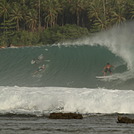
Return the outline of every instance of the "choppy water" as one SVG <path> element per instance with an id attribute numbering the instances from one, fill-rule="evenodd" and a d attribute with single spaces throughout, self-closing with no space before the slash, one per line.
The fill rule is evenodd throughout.
<path id="1" fill-rule="evenodd" d="M 26 134 L 90 134 L 115 134 L 133 134 L 134 130 L 134 128 L 133 124 L 122 124 L 116 123 L 117 121 L 117 115 L 101 115 L 97 114 L 99 115 L 89 115 L 84 118 L 85 119 L 79 120 L 54 120 L 43 117 L 39 118 L 41 117 L 35 118 L 37 117 L 28 117 L 30 118 L 24 117 L 0 117 L 0 133 L 3 134 Z M 130 117 L 134 117 L 134 116 L 131 115 Z"/>

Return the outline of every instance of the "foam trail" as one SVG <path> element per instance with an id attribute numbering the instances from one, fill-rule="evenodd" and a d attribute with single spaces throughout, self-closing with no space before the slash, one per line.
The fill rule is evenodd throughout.
<path id="1" fill-rule="evenodd" d="M 27 114 L 27 113 L 39 115 L 40 114 L 48 113 L 53 112 L 77 112 L 85 114 L 86 113 L 116 113 L 114 112 L 123 113 L 134 113 L 134 107 L 132 107 L 134 104 L 134 91 L 130 90 L 109 90 L 101 88 L 94 89 L 84 88 L 77 88 L 55 87 L 32 87 L 34 88 L 28 87 L 0 87 L 0 113 L 20 113 Z"/>

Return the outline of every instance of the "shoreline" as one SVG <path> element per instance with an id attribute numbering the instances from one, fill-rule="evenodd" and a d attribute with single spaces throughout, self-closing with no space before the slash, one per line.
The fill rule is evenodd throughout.
<path id="1" fill-rule="evenodd" d="M 11 48 L 17 48 L 28 47 L 32 47 L 32 45 L 17 45 L 19 46 L 15 45 L 10 45 L 12 46 L 0 46 L 0 49 Z"/>

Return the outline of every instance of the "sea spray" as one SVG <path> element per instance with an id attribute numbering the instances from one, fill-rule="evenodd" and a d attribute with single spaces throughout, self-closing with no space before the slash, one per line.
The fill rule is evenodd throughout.
<path id="1" fill-rule="evenodd" d="M 75 45 L 87 45 L 94 46 L 98 45 L 106 47 L 112 52 L 116 55 L 121 57 L 127 63 L 128 69 L 129 69 L 133 70 L 134 66 L 134 33 L 134 21 L 130 21 L 132 22 L 127 22 L 121 25 L 117 25 L 108 30 L 97 33 L 92 37 L 87 37 L 83 39 L 81 39 L 73 43 Z"/>

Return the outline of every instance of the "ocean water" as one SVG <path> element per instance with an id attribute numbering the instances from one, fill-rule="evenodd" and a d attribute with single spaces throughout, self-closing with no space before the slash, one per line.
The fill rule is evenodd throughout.
<path id="1" fill-rule="evenodd" d="M 89 37 L 75 41 L 37 47 L 7 48 L 0 50 L 0 134 L 15 134 L 13 133 L 21 134 L 25 133 L 30 134 L 36 133 L 39 134 L 62 134 L 66 133 L 79 134 L 93 133 L 100 134 L 113 134 L 133 133 L 134 129 L 133 124 L 121 124 L 117 123 L 117 119 L 118 115 L 126 116 L 134 118 L 134 57 L 134 23 L 130 22 L 125 24 L 97 34 L 89 38 Z M 48 119 L 49 114 L 53 112 L 66 112 L 81 113 L 85 119 L 79 120 L 56 120 Z M 114 66 L 112 75 L 103 79 L 102 80 L 95 77 L 104 75 L 102 71 L 107 62 L 111 63 Z M 39 69 L 41 65 L 46 65 L 44 70 Z"/>

